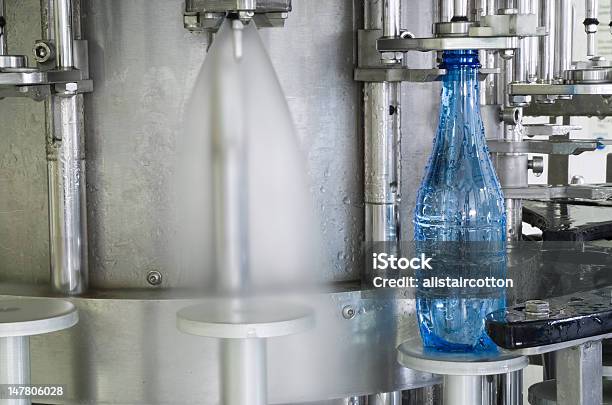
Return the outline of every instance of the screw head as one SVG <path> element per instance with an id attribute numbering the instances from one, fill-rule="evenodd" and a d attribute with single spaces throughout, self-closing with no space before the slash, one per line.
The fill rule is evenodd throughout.
<path id="1" fill-rule="evenodd" d="M 161 284 L 163 280 L 162 274 L 158 271 L 154 270 L 155 271 L 150 271 L 147 275 L 147 281 L 150 285 L 157 286 L 161 285 Z"/>
<path id="2" fill-rule="evenodd" d="M 346 305 L 342 310 L 342 314 L 345 319 L 353 319 L 356 314 L 356 312 L 354 308 L 350 305 Z"/>
<path id="3" fill-rule="evenodd" d="M 44 41 L 39 41 L 35 43 L 33 51 L 35 60 L 39 63 L 43 63 L 51 61 L 54 57 L 54 51 L 51 45 Z"/>

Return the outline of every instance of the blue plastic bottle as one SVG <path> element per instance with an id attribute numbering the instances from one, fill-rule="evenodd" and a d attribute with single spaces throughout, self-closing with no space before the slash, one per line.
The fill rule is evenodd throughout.
<path id="1" fill-rule="evenodd" d="M 447 70 L 443 83 L 439 123 L 431 157 L 417 197 L 414 221 L 414 234 L 417 248 L 436 258 L 434 269 L 420 272 L 419 277 L 451 277 L 478 278 L 493 277 L 505 280 L 505 216 L 503 194 L 487 149 L 479 103 L 478 78 L 479 64 L 477 51 L 473 50 L 444 51 L 442 67 Z M 484 332 L 484 319 L 487 314 L 503 307 L 505 303 L 505 290 L 498 288 L 421 288 L 417 289 L 417 312 L 421 336 L 426 349 L 454 352 L 496 351 L 495 345 Z"/>

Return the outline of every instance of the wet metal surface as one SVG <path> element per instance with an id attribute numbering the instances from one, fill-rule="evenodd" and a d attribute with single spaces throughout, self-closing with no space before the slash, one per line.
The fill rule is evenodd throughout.
<path id="1" fill-rule="evenodd" d="M 596 203 L 553 201 L 524 201 L 523 216 L 524 221 L 542 230 L 544 240 L 557 241 L 565 240 L 570 241 L 589 241 L 612 238 L 612 204 L 607 202 Z"/>

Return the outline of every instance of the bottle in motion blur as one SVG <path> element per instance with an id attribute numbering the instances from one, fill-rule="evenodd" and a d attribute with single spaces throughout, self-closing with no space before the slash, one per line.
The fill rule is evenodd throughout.
<path id="1" fill-rule="evenodd" d="M 484 279 L 490 277 L 505 279 L 505 216 L 503 195 L 487 149 L 479 103 L 478 78 L 479 64 L 477 51 L 473 50 L 444 51 L 442 67 L 447 70 L 442 89 L 439 124 L 427 170 L 418 193 L 414 221 L 414 237 L 418 250 L 434 257 L 434 269 L 421 271 L 417 276 L 422 280 L 417 292 L 417 312 L 421 336 L 426 349 L 455 352 L 491 351 L 497 348 L 484 331 L 484 319 L 487 314 L 503 307 L 505 303 L 505 291 L 500 288 L 473 288 L 423 287 L 424 277 Z"/>

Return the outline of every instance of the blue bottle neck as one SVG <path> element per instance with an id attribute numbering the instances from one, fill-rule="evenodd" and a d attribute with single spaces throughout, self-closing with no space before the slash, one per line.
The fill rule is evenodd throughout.
<path id="1" fill-rule="evenodd" d="M 459 144 L 465 142 L 465 137 L 471 138 L 467 142 L 478 148 L 485 148 L 486 145 L 480 109 L 479 81 L 478 76 L 480 67 L 477 50 L 461 50 L 459 51 L 446 51 L 443 55 L 443 61 L 440 67 L 446 69 L 447 73 L 444 77 L 443 82 L 439 135 L 445 138 L 441 143 L 448 148 L 449 144 Z"/>

